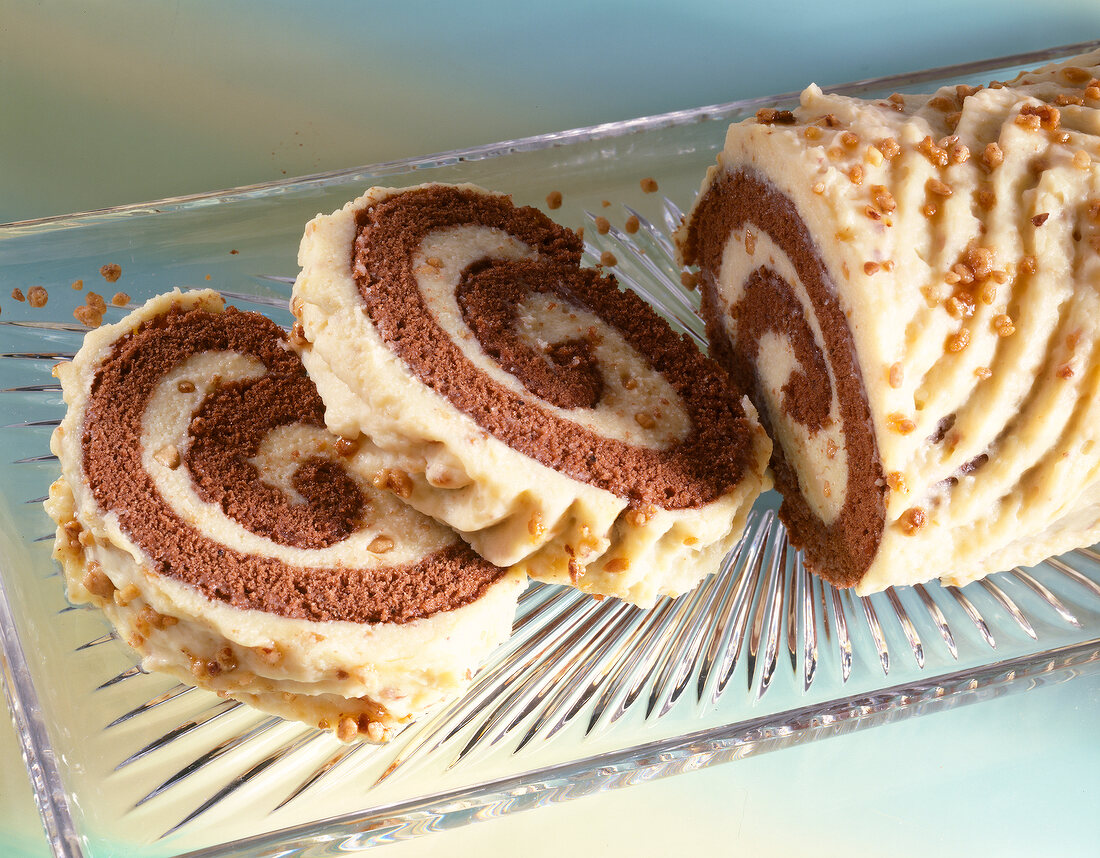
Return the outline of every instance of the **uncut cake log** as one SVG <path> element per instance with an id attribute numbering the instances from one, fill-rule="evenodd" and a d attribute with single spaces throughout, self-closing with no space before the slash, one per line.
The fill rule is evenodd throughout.
<path id="1" fill-rule="evenodd" d="M 675 332 L 641 299 L 596 269 L 580 267 L 582 240 L 532 207 L 514 207 L 508 197 L 472 187 L 433 184 L 404 190 L 377 188 L 306 227 L 291 308 L 301 323 L 294 341 L 326 404 L 326 420 L 333 431 L 352 438 L 362 432 L 388 453 L 390 464 L 376 479 L 411 505 L 455 528 L 482 555 L 497 564 L 515 564 L 533 577 L 649 605 L 660 595 L 684 592 L 713 570 L 741 534 L 748 510 L 759 492 L 771 444 L 721 369 Z"/>
<path id="2" fill-rule="evenodd" d="M 261 315 L 226 309 L 214 291 L 156 297 L 118 323 L 90 331 L 73 362 L 56 366 L 68 410 L 51 443 L 64 472 L 51 488 L 46 510 L 58 523 L 55 555 L 63 564 L 71 600 L 99 605 L 127 643 L 143 655 L 143 666 L 280 715 L 333 731 L 342 739 L 386 740 L 395 727 L 464 689 L 483 656 L 508 635 L 524 576 L 488 564 L 448 530 L 370 485 L 380 464 L 370 444 L 335 437 L 323 427 L 323 404 L 280 328 Z"/>
<path id="3" fill-rule="evenodd" d="M 811 85 L 795 111 L 760 110 L 755 119 L 733 125 L 677 240 L 686 264 L 698 264 L 711 351 L 748 388 L 775 443 L 773 466 L 784 499 L 781 515 L 814 571 L 861 594 L 938 577 L 956 585 L 1014 565 L 1027 565 L 1100 538 L 1100 406 L 1096 347 L 1100 315 L 1100 52 L 983 87 L 953 86 L 925 96 L 895 94 L 877 102 L 828 95 Z"/>

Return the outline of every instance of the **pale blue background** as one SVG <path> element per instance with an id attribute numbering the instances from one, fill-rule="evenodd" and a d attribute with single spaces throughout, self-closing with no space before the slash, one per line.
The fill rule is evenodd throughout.
<path id="1" fill-rule="evenodd" d="M 30 218 L 289 177 L 802 87 L 809 80 L 827 84 L 1100 38 L 1100 4 L 1094 0 L 1056 0 L 1041 4 L 946 0 L 810 3 L 631 2 L 531 4 L 514 2 L 446 3 L 69 3 L 0 1 L 0 221 Z M 796 748 L 386 848 L 383 855 L 636 856 L 680 854 L 825 855 L 1100 855 L 1100 677 L 1094 677 Z M 0 857 L 47 854 L 11 727 L 0 717 Z"/>

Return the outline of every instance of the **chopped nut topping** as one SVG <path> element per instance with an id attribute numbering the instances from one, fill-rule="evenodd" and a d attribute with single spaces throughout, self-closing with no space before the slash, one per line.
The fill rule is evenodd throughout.
<path id="1" fill-rule="evenodd" d="M 908 494 L 909 490 L 903 474 L 897 470 L 887 475 L 887 483 L 891 490 L 904 494 Z"/>
<path id="2" fill-rule="evenodd" d="M 948 197 L 952 195 L 953 191 L 950 186 L 938 179 L 934 178 L 930 178 L 926 183 L 926 191 L 940 197 Z"/>
<path id="3" fill-rule="evenodd" d="M 823 194 L 825 190 L 825 186 L 823 182 L 818 182 L 813 185 L 811 189 L 813 193 L 819 195 Z"/>
<path id="4" fill-rule="evenodd" d="M 898 92 L 894 92 L 889 96 L 887 100 L 895 104 L 904 105 L 905 102 L 904 95 Z"/>
<path id="5" fill-rule="evenodd" d="M 896 362 L 890 366 L 888 373 L 888 382 L 891 388 L 898 389 L 902 386 L 904 379 L 904 369 L 901 362 Z"/>
<path id="6" fill-rule="evenodd" d="M 637 412 L 634 416 L 635 422 L 644 429 L 652 429 L 656 426 L 656 422 L 652 415 L 646 412 Z"/>
<path id="7" fill-rule="evenodd" d="M 1032 224 L 1037 228 L 1043 226 L 1049 217 L 1049 212 L 1045 212 L 1034 216 L 1031 219 Z"/>
<path id="8" fill-rule="evenodd" d="M 186 380 L 182 380 L 177 383 L 177 390 L 182 393 L 189 393 L 194 392 L 196 388 L 193 382 Z"/>
<path id="9" fill-rule="evenodd" d="M 102 569 L 101 565 L 95 561 L 90 561 L 87 565 L 81 582 L 83 587 L 93 596 L 103 599 L 108 599 L 112 597 L 115 591 L 115 587 L 111 580 Z"/>
<path id="10" fill-rule="evenodd" d="M 652 193 L 658 191 L 658 183 L 653 177 L 647 177 L 640 180 L 640 184 L 641 190 L 645 193 Z"/>
<path id="11" fill-rule="evenodd" d="M 361 438 L 350 438 L 339 436 L 334 446 L 337 454 L 342 457 L 351 457 L 358 451 L 361 445 Z"/>
<path id="12" fill-rule="evenodd" d="M 563 194 L 559 191 L 556 190 L 549 193 L 546 197 L 546 202 L 548 209 L 555 210 L 561 207 L 563 200 Z"/>
<path id="13" fill-rule="evenodd" d="M 882 215 L 875 207 L 868 205 L 864 207 L 864 212 L 867 217 L 873 220 L 878 221 L 882 219 Z"/>
<path id="14" fill-rule="evenodd" d="M 942 112 L 947 112 L 955 110 L 958 106 L 955 100 L 945 95 L 938 95 L 927 101 L 927 106 Z"/>
<path id="15" fill-rule="evenodd" d="M 600 260 L 600 264 L 606 267 L 614 267 L 617 263 L 617 258 L 611 251 L 605 251 L 601 253 Z"/>
<path id="16" fill-rule="evenodd" d="M 1074 376 L 1074 368 L 1068 363 L 1060 366 L 1056 373 L 1059 378 L 1064 379 L 1068 379 Z"/>
<path id="17" fill-rule="evenodd" d="M 698 284 L 698 279 L 697 275 L 689 271 L 682 271 L 680 277 L 680 281 L 682 286 L 689 290 L 694 290 Z"/>
<path id="18" fill-rule="evenodd" d="M 409 474 L 400 469 L 391 469 L 387 468 L 379 471 L 372 477 L 372 485 L 376 488 L 390 490 L 399 497 L 406 499 L 411 496 L 413 489 L 413 483 Z"/>
<path id="19" fill-rule="evenodd" d="M 100 271 L 101 276 L 108 282 L 113 283 L 119 281 L 121 274 L 121 266 L 115 263 L 110 263 L 101 266 Z"/>
<path id="20" fill-rule="evenodd" d="M 601 216 L 595 218 L 595 224 L 598 234 L 605 235 L 610 231 L 610 223 L 608 219 Z"/>
<path id="21" fill-rule="evenodd" d="M 905 534 L 911 536 L 916 534 L 925 524 L 927 519 L 925 511 L 919 507 L 913 507 L 906 511 L 902 516 L 900 520 L 901 526 Z"/>
<path id="22" fill-rule="evenodd" d="M 840 141 L 842 145 L 848 148 L 855 148 L 860 142 L 858 135 L 850 131 L 845 131 L 840 136 Z"/>
<path id="23" fill-rule="evenodd" d="M 821 117 L 817 121 L 824 126 L 832 128 L 840 127 L 841 124 L 838 118 L 832 113 L 827 113 Z"/>
<path id="24" fill-rule="evenodd" d="M 155 452 L 153 458 L 162 465 L 173 470 L 179 467 L 181 460 L 180 454 L 175 445 L 169 444 Z"/>
<path id="25" fill-rule="evenodd" d="M 634 234 L 638 232 L 640 228 L 640 222 L 638 216 L 632 215 L 625 220 L 624 227 L 625 231 L 629 234 Z"/>
<path id="26" fill-rule="evenodd" d="M 1021 112 L 1014 120 L 1015 124 L 1020 126 L 1030 131 L 1036 131 L 1040 129 L 1041 121 L 1037 115 L 1029 114 L 1025 114 Z"/>
<path id="27" fill-rule="evenodd" d="M 756 121 L 760 124 L 795 124 L 796 120 L 791 110 L 777 110 L 773 108 L 762 108 L 756 112 Z"/>
<path id="28" fill-rule="evenodd" d="M 756 240 L 755 234 L 750 229 L 745 231 L 744 242 L 746 251 L 750 256 L 755 252 Z"/>
<path id="29" fill-rule="evenodd" d="M 1090 80 L 1092 76 L 1088 71 L 1082 68 L 1074 66 L 1069 66 L 1061 69 L 1061 74 L 1069 83 L 1076 84 L 1082 84 Z"/>
<path id="30" fill-rule="evenodd" d="M 121 292 L 117 292 L 112 296 L 111 301 L 112 305 L 120 307 L 124 307 L 130 302 L 131 298 L 127 293 Z"/>
<path id="31" fill-rule="evenodd" d="M 1088 86 L 1084 92 L 1084 97 L 1090 100 L 1100 100 L 1100 86 Z"/>
<path id="32" fill-rule="evenodd" d="M 959 263 L 955 264 L 952 268 L 950 273 L 957 277 L 956 283 L 960 282 L 964 284 L 969 284 L 974 282 L 974 274 L 971 268 L 964 263 Z"/>
<path id="33" fill-rule="evenodd" d="M 872 261 L 868 261 L 864 263 L 863 269 L 866 275 L 873 275 L 879 271 L 881 267 L 879 263 Z"/>
<path id="34" fill-rule="evenodd" d="M 893 412 L 887 416 L 887 424 L 891 431 L 904 435 L 909 434 L 916 429 L 916 423 L 899 412 Z"/>
<path id="35" fill-rule="evenodd" d="M 629 376 L 624 373 L 621 377 L 623 388 L 627 390 L 634 390 L 637 386 L 637 380 L 631 376 Z"/>
<path id="36" fill-rule="evenodd" d="M 851 182 L 856 185 L 862 184 L 863 178 L 863 167 L 857 164 L 851 167 L 851 168 L 848 172 L 848 177 Z"/>
<path id="37" fill-rule="evenodd" d="M 995 283 L 987 281 L 983 284 L 978 296 L 984 305 L 990 306 L 994 301 L 997 294 L 997 289 Z M 997 272 L 994 274 L 999 274 L 1004 272 Z"/>
<path id="38" fill-rule="evenodd" d="M 974 373 L 980 379 L 984 380 L 989 378 L 992 376 L 992 372 L 989 367 L 981 366 L 975 368 Z"/>
<path id="39" fill-rule="evenodd" d="M 985 148 L 981 157 L 982 162 L 987 168 L 991 170 L 1003 163 L 1004 157 L 1003 151 L 996 142 L 990 142 Z"/>
<path id="40" fill-rule="evenodd" d="M 437 270 L 443 269 L 444 265 L 443 260 L 438 257 L 432 256 L 433 257 L 428 257 L 425 261 L 427 265 Z"/>
<path id="41" fill-rule="evenodd" d="M 140 597 L 141 593 L 137 586 L 131 583 L 120 590 L 116 590 L 113 595 L 114 601 L 119 607 L 125 607 L 131 602 Z"/>
<path id="42" fill-rule="evenodd" d="M 990 211 L 996 205 L 996 196 L 991 190 L 982 189 L 977 192 L 976 198 L 979 205 L 983 210 Z"/>
<path id="43" fill-rule="evenodd" d="M 890 213 L 896 210 L 897 207 L 895 199 L 890 191 L 883 185 L 872 185 L 871 190 L 872 198 L 876 207 L 881 211 L 885 213 Z"/>
<path id="44" fill-rule="evenodd" d="M 1092 164 L 1092 160 L 1089 154 L 1083 150 L 1079 150 L 1074 154 L 1073 163 L 1076 168 L 1080 170 L 1089 170 Z"/>
<path id="45" fill-rule="evenodd" d="M 1015 333 L 1016 329 L 1012 319 L 1006 314 L 1001 314 L 993 317 L 992 324 L 999 337 L 1008 337 Z"/>
<path id="46" fill-rule="evenodd" d="M 388 733 L 387 728 L 380 722 L 376 721 L 372 721 L 367 724 L 366 734 L 369 741 L 375 743 L 380 743 L 386 739 Z"/>
<path id="47" fill-rule="evenodd" d="M 28 290 L 27 297 L 27 301 L 29 305 L 35 308 L 40 308 L 46 305 L 48 301 L 48 292 L 42 285 L 35 285 Z"/>
<path id="48" fill-rule="evenodd" d="M 875 146 L 888 161 L 900 154 L 901 148 L 896 139 L 891 137 L 888 137 L 877 140 Z"/>
<path id="49" fill-rule="evenodd" d="M 950 297 L 945 302 L 945 307 L 950 314 L 957 318 L 966 318 L 973 315 L 975 308 L 973 300 L 967 293 L 961 293 Z"/>
<path id="50" fill-rule="evenodd" d="M 340 718 L 335 733 L 337 738 L 343 742 L 351 742 L 358 734 L 358 724 L 357 719 L 346 716 Z"/>
<path id="51" fill-rule="evenodd" d="M 933 217 L 937 212 L 937 206 L 933 203 L 927 203 L 922 206 L 922 211 L 923 215 L 929 218 Z"/>
<path id="52" fill-rule="evenodd" d="M 968 347 L 970 340 L 970 334 L 968 329 L 963 328 L 954 334 L 949 336 L 946 343 L 946 348 L 949 352 L 956 353 L 963 351 Z"/>
<path id="53" fill-rule="evenodd" d="M 994 253 L 991 249 L 979 247 L 975 247 L 968 250 L 965 256 L 965 262 L 976 278 L 981 279 L 989 276 L 993 269 L 993 265 L 995 260 Z"/>
<path id="54" fill-rule="evenodd" d="M 532 513 L 527 526 L 529 535 L 538 538 L 543 536 L 545 532 L 545 527 L 541 513 L 536 511 Z"/>
<path id="55" fill-rule="evenodd" d="M 875 146 L 871 145 L 866 148 L 864 156 L 866 162 L 872 166 L 877 167 L 883 163 L 884 159 L 882 152 Z"/>
<path id="56" fill-rule="evenodd" d="M 629 561 L 624 558 L 619 557 L 609 560 L 604 566 L 604 570 L 609 573 L 620 573 L 629 568 Z"/>
<path id="57" fill-rule="evenodd" d="M 838 451 L 838 447 L 832 439 L 828 439 L 826 443 L 826 457 L 831 460 L 835 458 L 835 456 Z"/>
<path id="58" fill-rule="evenodd" d="M 78 291 L 83 289 L 84 284 L 82 279 L 77 279 L 72 282 L 71 287 L 73 290 Z"/>
<path id="59" fill-rule="evenodd" d="M 609 200 L 603 199 L 605 200 L 601 200 L 601 207 L 605 208 L 609 208 L 612 205 L 610 200 Z"/>
<path id="60" fill-rule="evenodd" d="M 935 144 L 930 135 L 925 137 L 916 147 L 934 166 L 945 167 L 949 164 L 949 157 L 947 151 L 943 148 Z"/>
<path id="61" fill-rule="evenodd" d="M 810 125 L 803 130 L 803 134 L 806 139 L 810 141 L 818 141 L 822 136 L 822 132 L 820 128 L 816 126 Z"/>
<path id="62" fill-rule="evenodd" d="M 301 322 L 295 321 L 291 328 L 289 339 L 292 343 L 300 347 L 308 347 L 310 344 L 304 332 Z"/>
<path id="63" fill-rule="evenodd" d="M 384 554 L 392 550 L 395 545 L 393 539 L 387 536 L 381 535 L 374 538 L 368 545 L 368 551 L 375 554 Z"/>
<path id="64" fill-rule="evenodd" d="M 970 151 L 968 147 L 960 143 L 951 147 L 950 154 L 951 162 L 955 164 L 961 164 L 966 162 L 970 157 Z"/>
<path id="65" fill-rule="evenodd" d="M 11 297 L 15 300 L 21 302 L 25 301 L 25 296 L 21 289 L 17 287 L 11 291 Z"/>
<path id="66" fill-rule="evenodd" d="M 979 86 L 972 86 L 961 84 L 956 86 L 956 98 L 961 102 L 980 91 L 983 88 Z"/>
<path id="67" fill-rule="evenodd" d="M 1020 270 L 1026 273 L 1032 274 L 1036 272 L 1037 268 L 1037 261 L 1035 257 L 1030 255 L 1026 255 L 1021 258 L 1019 265 Z"/>
<path id="68" fill-rule="evenodd" d="M 1080 96 L 1064 94 L 1065 93 L 1056 95 L 1055 102 L 1058 106 L 1076 105 L 1080 106 L 1084 104 L 1084 99 Z"/>

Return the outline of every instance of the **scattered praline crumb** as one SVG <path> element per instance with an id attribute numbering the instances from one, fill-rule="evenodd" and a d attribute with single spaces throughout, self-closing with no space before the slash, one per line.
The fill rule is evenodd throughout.
<path id="1" fill-rule="evenodd" d="M 21 289 L 17 287 L 11 291 L 11 296 L 14 300 L 22 302 L 25 301 L 25 297 Z"/>
<path id="2" fill-rule="evenodd" d="M 595 220 L 596 229 L 599 234 L 604 235 L 610 231 L 610 223 L 605 217 L 596 217 Z"/>
<path id="3" fill-rule="evenodd" d="M 82 279 L 77 279 L 72 282 L 71 288 L 78 291 L 83 289 L 84 284 Z"/>
<path id="4" fill-rule="evenodd" d="M 130 297 L 127 293 L 121 292 L 117 292 L 112 296 L 111 301 L 112 304 L 119 307 L 126 306 L 130 301 Z"/>
<path id="5" fill-rule="evenodd" d="M 600 257 L 600 264 L 607 267 L 613 266 L 617 264 L 617 259 L 614 254 L 609 251 L 604 251 Z"/>
<path id="6" fill-rule="evenodd" d="M 121 276 L 122 271 L 121 266 L 116 263 L 104 264 L 100 269 L 100 273 L 107 282 L 113 283 L 118 281 Z"/>
<path id="7" fill-rule="evenodd" d="M 652 193 L 658 191 L 658 183 L 653 177 L 645 177 L 640 182 L 640 186 L 643 192 L 648 193 Z"/>
<path id="8" fill-rule="evenodd" d="M 31 307 L 40 308 L 46 305 L 48 301 L 48 293 L 45 287 L 37 285 L 31 287 L 28 291 L 26 298 Z"/>
<path id="9" fill-rule="evenodd" d="M 563 198 L 560 191 L 555 190 L 549 193 L 546 198 L 547 207 L 553 210 L 561 207 Z"/>
<path id="10" fill-rule="evenodd" d="M 627 233 L 632 234 L 637 233 L 640 227 L 640 223 L 637 217 L 638 216 L 630 215 L 625 222 L 624 228 Z"/>

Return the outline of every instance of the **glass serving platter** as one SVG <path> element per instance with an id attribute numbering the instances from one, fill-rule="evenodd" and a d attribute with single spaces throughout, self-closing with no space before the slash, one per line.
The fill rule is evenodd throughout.
<path id="1" fill-rule="evenodd" d="M 776 497 L 761 498 L 743 542 L 698 590 L 647 611 L 537 584 L 523 595 L 511 640 L 486 663 L 467 695 L 409 726 L 388 746 L 342 745 L 330 736 L 144 672 L 98 612 L 68 605 L 51 553 L 52 527 L 40 504 L 58 469 L 47 442 L 64 409 L 51 367 L 78 349 L 84 328 L 72 315 L 92 289 L 107 298 L 107 322 L 150 296 L 178 287 L 217 287 L 234 303 L 290 324 L 287 302 L 302 226 L 316 212 L 334 210 L 371 185 L 469 180 L 545 208 L 550 191 L 563 194 L 556 220 L 585 230 L 589 265 L 611 252 L 620 281 L 644 295 L 681 330 L 700 337 L 695 295 L 682 288 L 669 237 L 722 143 L 726 126 L 764 107 L 791 107 L 793 95 L 743 101 L 274 184 L 0 227 L 0 481 L 0 624 L 4 683 L 50 844 L 62 856 L 167 856 L 333 855 L 1040 685 L 1100 669 L 1100 553 L 1086 548 L 1029 568 L 1006 571 L 960 590 L 933 583 L 859 598 L 809 577 L 775 516 Z M 847 85 L 837 90 L 864 96 L 926 91 L 947 82 L 979 83 L 1094 47 L 1094 43 Z M 10 290 L 45 286 L 49 303 L 39 308 L 7 298 Z M 122 278 L 109 285 L 98 272 L 108 262 L 122 266 Z M 658 192 L 643 191 L 646 178 L 657 180 Z"/>

